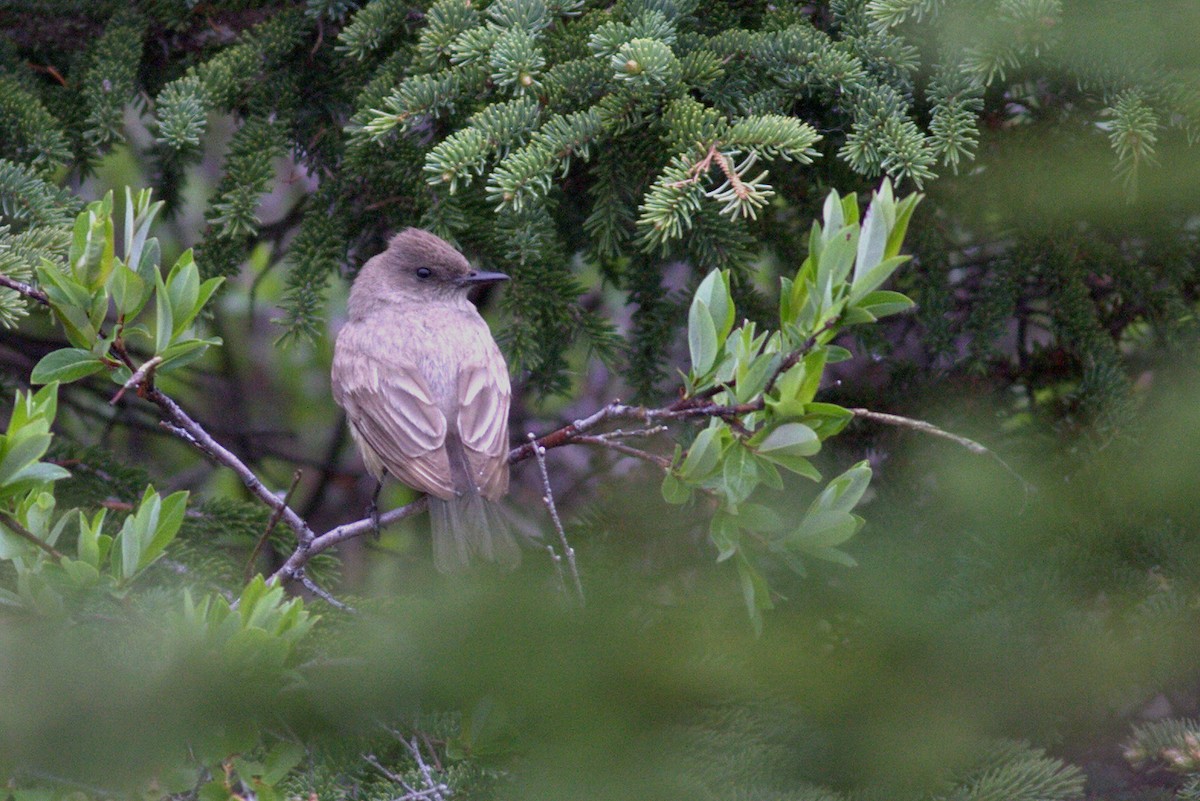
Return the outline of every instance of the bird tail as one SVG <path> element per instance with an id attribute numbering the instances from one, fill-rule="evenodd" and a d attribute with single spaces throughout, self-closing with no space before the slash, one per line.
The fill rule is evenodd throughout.
<path id="1" fill-rule="evenodd" d="M 514 569 L 519 565 L 521 557 L 520 550 L 512 530 L 502 515 L 498 504 L 488 501 L 477 492 L 469 491 L 447 501 L 430 495 L 429 503 L 435 567 L 443 573 L 462 572 L 473 558 L 495 563 L 506 569 Z"/>

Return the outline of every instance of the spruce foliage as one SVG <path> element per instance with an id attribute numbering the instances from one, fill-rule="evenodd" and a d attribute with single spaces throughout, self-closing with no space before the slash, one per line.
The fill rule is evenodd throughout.
<path id="1" fill-rule="evenodd" d="M 469 250 L 472 256 L 518 277 L 503 302 L 510 329 L 505 339 L 511 361 L 544 394 L 569 387 L 568 354 L 580 346 L 627 365 L 631 385 L 648 394 L 663 374 L 660 365 L 678 331 L 678 309 L 662 286 L 664 264 L 685 262 L 696 279 L 714 267 L 734 270 L 740 286 L 767 244 L 786 252 L 804 239 L 791 221 L 833 182 L 865 189 L 883 175 L 920 187 L 967 170 L 991 128 L 1032 119 L 1050 104 L 1105 137 L 1119 190 L 1133 194 L 1157 168 L 1159 149 L 1179 135 L 1190 142 L 1200 133 L 1200 92 L 1187 69 L 1141 53 L 1121 61 L 1084 53 L 1088 41 L 1075 34 L 1085 10 L 1053 0 L 1015 0 L 998 4 L 941 0 L 834 0 L 828 4 L 768 3 L 700 4 L 692 0 L 626 0 L 610 5 L 573 0 L 467 0 L 209 4 L 164 2 L 72 4 L 40 0 L 2 18 L 11 39 L 0 53 L 0 156 L 44 179 L 87 170 L 126 135 L 125 118 L 132 113 L 150 126 L 158 194 L 173 205 L 215 114 L 232 114 L 239 124 L 206 214 L 203 268 L 216 276 L 236 274 L 264 233 L 255 213 L 276 156 L 297 160 L 315 183 L 290 251 L 281 331 L 287 339 L 315 337 L 331 276 L 355 269 L 396 227 L 421 224 Z M 620 333 L 584 307 L 579 265 L 596 268 L 634 307 L 634 325 Z M 1045 283 L 1051 305 L 1070 280 Z M 1078 348 L 1080 377 L 1093 347 Z M 1003 266 L 981 286 L 1005 282 Z M 994 331 L 970 329 L 982 342 Z"/>

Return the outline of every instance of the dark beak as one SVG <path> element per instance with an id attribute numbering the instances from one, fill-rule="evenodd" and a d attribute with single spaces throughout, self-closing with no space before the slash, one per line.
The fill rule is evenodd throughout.
<path id="1" fill-rule="evenodd" d="M 474 271 L 460 278 L 457 281 L 460 286 L 471 286 L 487 284 L 510 280 L 508 275 L 497 272 L 490 272 Z"/>

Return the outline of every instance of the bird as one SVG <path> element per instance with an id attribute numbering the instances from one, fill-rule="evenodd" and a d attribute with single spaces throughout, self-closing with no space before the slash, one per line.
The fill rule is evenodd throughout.
<path id="1" fill-rule="evenodd" d="M 477 559 L 514 569 L 520 561 L 520 548 L 496 504 L 509 490 L 508 427 L 511 387 L 507 365 L 488 327 L 467 295 L 475 287 L 508 280 L 507 274 L 476 270 L 454 246 L 422 229 L 407 228 L 392 236 L 386 249 L 366 262 L 355 279 L 348 298 L 348 319 L 336 337 L 331 377 L 334 400 L 345 410 L 349 428 L 369 473 L 377 479 L 375 500 L 386 475 L 428 495 L 435 567 L 442 572 L 460 572 Z M 373 500 L 372 515 L 378 524 L 377 507 Z"/>

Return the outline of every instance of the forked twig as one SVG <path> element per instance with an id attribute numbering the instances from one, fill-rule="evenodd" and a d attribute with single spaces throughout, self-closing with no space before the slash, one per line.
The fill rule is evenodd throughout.
<path id="1" fill-rule="evenodd" d="M 543 484 L 544 491 L 543 500 L 548 510 L 555 529 L 558 535 L 565 559 L 572 578 L 577 596 L 581 605 L 585 604 L 585 596 L 575 556 L 575 552 L 567 538 L 558 513 L 554 499 L 545 460 L 545 448 L 538 444 L 536 435 L 529 433 L 528 438 L 533 445 L 533 452 L 537 461 Z"/>
<path id="2" fill-rule="evenodd" d="M 292 483 L 283 498 L 281 506 L 273 512 L 262 534 L 257 541 L 248 558 L 244 571 L 243 583 L 246 584 L 250 582 L 252 576 L 254 564 L 261 552 L 282 515 L 282 509 L 289 506 L 291 499 L 302 476 L 302 472 L 298 468 L 293 475 Z"/>

